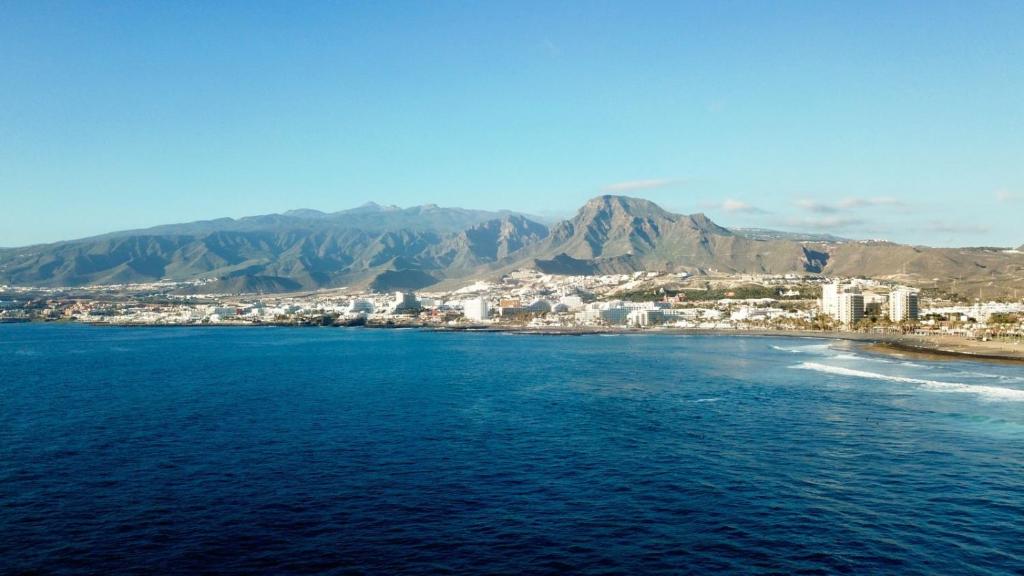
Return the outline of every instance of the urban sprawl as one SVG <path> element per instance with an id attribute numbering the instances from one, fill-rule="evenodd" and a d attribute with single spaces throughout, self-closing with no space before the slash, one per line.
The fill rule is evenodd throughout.
<path id="1" fill-rule="evenodd" d="M 0 286 L 0 322 L 67 321 L 116 325 L 301 325 L 395 327 L 412 326 L 463 329 L 602 329 L 815 330 L 885 333 L 954 335 L 972 339 L 1019 338 L 1024 334 L 1024 303 L 1020 301 L 960 301 L 941 294 L 927 295 L 912 288 L 872 279 L 841 279 L 793 275 L 753 275 L 691 276 L 685 273 L 645 272 L 598 276 L 556 276 L 522 269 L 494 281 L 481 281 L 452 291 L 395 292 L 381 293 L 340 289 L 301 294 L 243 295 L 190 294 L 188 289 L 201 287 L 202 282 L 182 283 L 173 282 L 80 288 L 35 288 Z"/>

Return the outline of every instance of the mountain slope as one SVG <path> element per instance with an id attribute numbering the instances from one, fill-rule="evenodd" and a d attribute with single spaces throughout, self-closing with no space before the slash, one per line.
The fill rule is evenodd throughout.
<path id="1" fill-rule="evenodd" d="M 646 200 L 617 196 L 601 196 L 588 201 L 573 219 L 555 225 L 547 239 L 520 255 L 520 260 L 532 260 L 539 269 L 552 273 L 587 270 L 591 273 L 610 273 L 643 270 L 716 270 L 726 272 L 759 272 L 774 273 L 800 271 L 820 271 L 828 257 L 792 241 L 762 241 L 739 236 L 713 222 L 703 214 L 683 215 L 673 214 Z"/>
<path id="2" fill-rule="evenodd" d="M 813 242 L 828 243 L 849 242 L 849 239 L 825 233 L 810 233 L 790 232 L 761 228 L 729 228 L 734 233 L 751 239 L 762 240 L 788 240 L 802 242 Z"/>
<path id="3" fill-rule="evenodd" d="M 223 219 L 156 227 L 46 245 L 0 250 L 0 284 L 43 286 L 70 286 L 206 279 L 205 291 L 279 291 L 345 286 L 370 286 L 380 290 L 421 288 L 442 281 L 463 282 L 476 277 L 493 276 L 524 266 L 555 274 L 625 273 L 643 270 L 738 273 L 820 273 L 837 276 L 867 276 L 923 285 L 948 283 L 981 293 L 995 285 L 1024 285 L 1024 254 L 998 249 L 971 248 L 955 249 L 918 247 L 879 242 L 825 242 L 777 237 L 751 237 L 719 226 L 702 214 L 675 215 L 646 200 L 617 196 L 601 196 L 588 201 L 574 217 L 548 228 L 522 215 L 424 206 L 404 209 L 371 204 L 334 214 L 306 210 L 237 219 Z"/>
<path id="4" fill-rule="evenodd" d="M 442 207 L 431 204 L 406 208 L 379 205 L 371 202 L 356 208 L 330 213 L 307 209 L 290 210 L 282 214 L 271 214 L 245 217 L 236 219 L 226 218 L 177 224 L 163 225 L 145 229 L 130 230 L 106 234 L 100 237 L 175 235 L 195 236 L 220 232 L 239 232 L 296 230 L 357 229 L 368 232 L 379 232 L 407 230 L 446 233 L 456 233 L 483 222 L 518 214 L 510 211 L 489 211 Z"/>
<path id="5" fill-rule="evenodd" d="M 349 216 L 317 215 L 304 211 L 300 216 L 274 215 L 244 219 L 174 225 L 135 233 L 116 233 L 82 240 L 0 251 L 0 283 L 40 286 L 66 286 L 216 279 L 208 289 L 233 291 L 255 289 L 289 290 L 347 285 L 377 285 L 383 288 L 417 288 L 437 282 L 452 272 L 474 269 L 546 236 L 547 228 L 520 215 L 507 215 L 495 220 L 476 221 L 493 213 L 427 207 L 395 211 L 375 206 L 357 209 L 364 217 L 378 220 L 362 229 L 349 224 Z M 418 214 L 425 216 L 418 226 L 405 228 L 395 225 Z M 455 233 L 447 230 L 463 221 L 472 223 L 469 228 Z M 396 220 L 389 220 L 392 212 L 403 212 Z"/>
<path id="6" fill-rule="evenodd" d="M 516 215 L 481 223 L 461 232 L 438 246 L 434 253 L 449 266 L 459 271 L 468 271 L 483 264 L 507 258 L 512 254 L 547 237 L 549 232 L 545 226 L 521 216 Z"/>
<path id="7" fill-rule="evenodd" d="M 969 248 L 935 248 L 903 245 L 886 242 L 859 242 L 842 244 L 833 248 L 829 264 L 823 271 L 827 274 L 840 276 L 895 277 L 918 278 L 922 279 L 943 278 L 996 279 L 1024 271 L 1024 255 L 1007 253 L 997 249 Z"/>

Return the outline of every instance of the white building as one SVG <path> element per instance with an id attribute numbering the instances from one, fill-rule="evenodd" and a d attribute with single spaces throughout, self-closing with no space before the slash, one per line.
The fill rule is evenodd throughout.
<path id="1" fill-rule="evenodd" d="M 822 285 L 821 313 L 836 318 L 838 313 L 839 297 L 842 291 L 841 283 L 837 281 L 833 283 Z"/>
<path id="2" fill-rule="evenodd" d="M 368 300 L 355 298 L 351 301 L 346 309 L 346 313 L 354 315 L 359 314 L 372 314 L 374 311 L 374 304 Z"/>
<path id="3" fill-rule="evenodd" d="M 602 303 L 592 303 L 586 306 L 584 310 L 580 311 L 576 315 L 578 322 L 585 325 L 620 325 L 626 323 L 629 315 L 632 310 L 622 305 L 622 301 L 614 301 Z"/>
<path id="4" fill-rule="evenodd" d="M 861 320 L 864 316 L 864 298 L 862 294 L 858 292 L 849 291 L 839 294 L 838 299 L 838 309 L 834 317 L 840 322 L 847 325 L 851 325 Z"/>
<path id="5" fill-rule="evenodd" d="M 980 322 L 988 322 L 992 315 L 997 313 L 1010 314 L 1024 314 L 1024 303 L 1001 303 L 993 302 L 983 303 L 979 302 L 973 305 L 968 305 L 941 307 L 930 308 L 922 311 L 922 316 L 935 315 L 948 317 L 955 316 L 961 317 L 965 319 L 970 318 Z"/>
<path id="6" fill-rule="evenodd" d="M 906 288 L 894 289 L 890 294 L 889 301 L 889 318 L 894 322 L 899 322 L 909 320 L 916 320 L 919 316 L 919 297 L 916 291 Z"/>
<path id="7" fill-rule="evenodd" d="M 584 307 L 584 303 L 581 297 L 575 295 L 563 296 L 559 301 L 559 304 L 563 304 L 571 311 L 576 311 L 580 310 Z"/>
<path id="8" fill-rule="evenodd" d="M 397 291 L 394 295 L 394 299 L 391 308 L 391 313 L 414 312 L 420 309 L 420 305 L 416 298 L 415 294 L 408 292 Z"/>
<path id="9" fill-rule="evenodd" d="M 840 281 L 822 286 L 821 312 L 844 324 L 851 325 L 862 319 L 865 314 L 865 298 L 858 286 L 844 286 Z"/>
<path id="10" fill-rule="evenodd" d="M 629 312 L 627 316 L 627 324 L 631 326 L 640 327 L 645 327 L 664 323 L 665 319 L 665 315 L 664 310 L 660 309 L 649 308 L 647 309 L 635 309 Z"/>
<path id="11" fill-rule="evenodd" d="M 489 310 L 488 303 L 486 299 L 482 297 L 478 297 L 464 302 L 463 306 L 465 319 L 478 322 L 488 320 Z"/>

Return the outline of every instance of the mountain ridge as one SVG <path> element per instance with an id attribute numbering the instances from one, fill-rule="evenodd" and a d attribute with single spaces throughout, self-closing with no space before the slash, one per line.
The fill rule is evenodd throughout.
<path id="1" fill-rule="evenodd" d="M 713 270 L 756 272 L 820 272 L 825 263 L 819 254 L 810 254 L 796 243 L 762 242 L 742 237 L 715 223 L 702 213 L 683 215 L 666 211 L 650 201 L 622 196 L 600 196 L 586 203 L 573 218 L 554 225 L 548 241 L 530 248 L 536 266 L 545 272 L 558 273 L 563 271 L 562 263 L 575 271 L 590 269 L 594 273 L 614 273 L 639 269 L 698 272 Z"/>
<path id="2" fill-rule="evenodd" d="M 405 229 L 457 232 L 480 222 L 515 214 L 529 216 L 509 210 L 490 211 L 459 208 L 443 208 L 432 203 L 404 208 L 391 205 L 385 206 L 369 202 L 358 207 L 332 212 L 325 212 L 308 208 L 289 210 L 285 212 L 234 218 L 226 217 L 119 231 L 62 242 L 72 242 L 112 236 L 139 235 L 166 235 L 171 234 L 190 235 L 229 230 L 241 231 L 263 229 L 270 227 L 312 228 L 337 227 L 357 228 L 373 232 L 391 231 Z"/>
<path id="3" fill-rule="evenodd" d="M 696 273 L 792 273 L 883 277 L 924 280 L 939 277 L 990 283 L 1024 276 L 1024 256 L 997 250 L 916 247 L 884 242 L 795 240 L 787 237 L 753 237 L 718 225 L 702 213 L 675 214 L 646 199 L 604 194 L 587 201 L 572 218 L 547 226 L 516 212 L 471 210 L 425 205 L 406 208 L 369 204 L 333 213 L 307 209 L 235 219 L 224 218 L 117 232 L 82 239 L 18 248 L 0 249 L 0 284 L 42 286 L 75 286 L 208 279 L 208 291 L 284 291 L 344 286 L 372 287 L 381 290 L 422 288 L 436 283 L 495 276 L 523 266 L 554 274 L 596 274 L 656 270 Z"/>

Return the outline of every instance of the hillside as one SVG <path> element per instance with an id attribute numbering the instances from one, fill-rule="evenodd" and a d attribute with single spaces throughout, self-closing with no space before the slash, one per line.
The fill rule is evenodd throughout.
<path id="1" fill-rule="evenodd" d="M 441 208 L 434 206 L 398 209 L 372 205 L 334 215 L 307 211 L 237 219 L 222 219 L 115 233 L 79 240 L 0 251 L 0 283 L 37 286 L 74 286 L 150 282 L 164 279 L 182 281 L 209 278 L 217 279 L 207 287 L 214 291 L 282 291 L 346 285 L 375 285 L 382 289 L 423 287 L 454 273 L 463 273 L 504 256 L 547 234 L 544 226 L 516 214 Z M 393 274 L 411 270 L 418 273 Z"/>
<path id="2" fill-rule="evenodd" d="M 812 233 L 790 232 L 761 228 L 729 228 L 732 232 L 738 235 L 757 240 L 789 240 L 805 242 L 824 242 L 831 243 L 848 242 L 852 240 L 826 233 Z"/>
<path id="3" fill-rule="evenodd" d="M 586 203 L 573 219 L 556 224 L 546 240 L 526 250 L 520 259 L 531 260 L 541 270 L 552 273 L 609 273 L 642 270 L 668 270 L 777 273 L 798 271 L 805 272 L 819 272 L 826 262 L 824 254 L 793 241 L 760 241 L 737 235 L 713 222 L 703 214 L 683 215 L 673 214 L 646 200 L 617 196 L 601 196 Z"/>
<path id="4" fill-rule="evenodd" d="M 588 201 L 573 218 L 547 227 L 521 214 L 467 210 L 429 205 L 403 209 L 372 204 L 336 213 L 303 210 L 237 219 L 227 218 L 113 233 L 74 241 L 0 250 L 0 284 L 39 286 L 73 286 L 210 279 L 206 291 L 271 292 L 346 286 L 369 286 L 383 291 L 398 288 L 419 289 L 445 280 L 449 284 L 479 277 L 492 277 L 524 266 L 555 274 L 595 274 L 655 270 L 697 273 L 821 273 L 826 275 L 889 278 L 913 284 L 977 291 L 1024 284 L 1024 254 L 985 248 L 931 248 L 880 242 L 842 241 L 767 231 L 735 233 L 700 214 L 674 214 L 647 200 L 618 196 L 601 196 Z"/>

